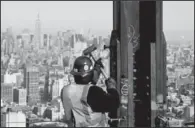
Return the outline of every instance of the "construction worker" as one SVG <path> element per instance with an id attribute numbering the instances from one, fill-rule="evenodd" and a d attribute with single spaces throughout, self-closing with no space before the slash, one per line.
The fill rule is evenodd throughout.
<path id="1" fill-rule="evenodd" d="M 61 97 L 64 109 L 65 115 L 65 121 L 68 125 L 70 127 L 109 127 L 108 125 L 108 121 L 106 116 L 105 113 L 110 112 L 117 109 L 119 106 L 119 95 L 116 89 L 116 81 L 111 78 L 110 78 L 105 81 L 107 89 L 106 93 L 101 87 L 95 86 L 96 83 L 99 78 L 100 72 L 100 60 L 95 63 L 93 68 L 93 64 L 89 57 L 84 56 L 80 56 L 75 60 L 74 64 L 73 69 L 70 73 L 74 76 L 75 84 L 71 84 L 67 86 L 63 87 L 62 91 L 61 92 Z"/>

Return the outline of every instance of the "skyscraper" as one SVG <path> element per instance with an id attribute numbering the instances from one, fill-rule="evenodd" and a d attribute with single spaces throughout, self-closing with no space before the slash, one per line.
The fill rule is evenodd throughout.
<path id="1" fill-rule="evenodd" d="M 14 94 L 13 100 L 14 102 L 19 104 L 20 105 L 26 105 L 26 89 L 18 88 L 13 90 L 13 96 Z"/>
<path id="2" fill-rule="evenodd" d="M 39 14 L 38 13 L 37 19 L 35 25 L 35 47 L 38 48 L 42 47 L 42 45 L 41 42 L 42 44 L 41 37 L 41 22 L 39 18 Z"/>
<path id="3" fill-rule="evenodd" d="M 50 49 L 51 37 L 51 35 L 49 34 L 44 34 L 43 37 L 43 47 L 47 49 L 48 51 Z"/>
<path id="4" fill-rule="evenodd" d="M 52 99 L 54 99 L 58 97 L 59 95 L 60 97 L 59 93 L 60 95 L 59 91 L 60 93 L 59 88 L 59 80 L 57 79 L 55 80 L 54 81 L 54 82 L 52 86 L 51 85 L 52 89 L 52 93 L 51 96 L 52 94 Z"/>
<path id="5" fill-rule="evenodd" d="M 40 85 L 38 85 L 39 79 L 39 74 L 38 67 L 30 65 L 31 66 L 27 66 L 25 69 L 24 74 L 24 83 L 27 90 L 27 102 L 30 103 L 35 103 L 39 101 L 40 99 L 39 94 L 39 90 L 38 86 Z"/>
<path id="6" fill-rule="evenodd" d="M 30 48 L 30 44 L 29 46 L 30 42 L 30 37 L 31 39 L 30 34 L 30 30 L 29 29 L 25 29 L 21 32 L 23 33 L 21 34 L 24 47 L 25 50 L 26 48 L 26 50 Z"/>
<path id="7" fill-rule="evenodd" d="M 30 42 L 31 44 L 34 40 L 34 35 L 32 34 L 30 34 Z"/>
<path id="8" fill-rule="evenodd" d="M 5 100 L 3 101 L 13 102 L 13 84 L 3 84 L 2 82 L 1 87 L 1 99 Z"/>
<path id="9" fill-rule="evenodd" d="M 14 39 L 12 29 L 12 27 L 7 28 L 7 32 L 6 30 L 7 36 L 7 40 L 6 38 L 7 44 L 7 49 L 6 54 L 9 54 L 13 52 L 14 44 Z"/>
<path id="10" fill-rule="evenodd" d="M 4 54 L 8 54 L 8 55 L 12 53 L 13 52 L 14 44 L 14 40 L 12 36 L 7 33 L 6 34 L 5 36 L 2 40 L 2 44 L 4 52 Z"/>
<path id="11" fill-rule="evenodd" d="M 45 80 L 44 93 L 44 101 L 48 101 L 49 97 L 49 70 L 47 66 L 47 74 L 45 76 Z"/>
<path id="12" fill-rule="evenodd" d="M 44 47 L 47 47 L 47 40 L 48 36 L 47 38 L 48 34 L 44 34 L 43 37 L 44 38 L 43 41 L 44 41 L 43 44 Z"/>

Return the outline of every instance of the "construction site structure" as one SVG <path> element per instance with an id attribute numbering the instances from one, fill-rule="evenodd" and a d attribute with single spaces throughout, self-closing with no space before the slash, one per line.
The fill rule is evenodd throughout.
<path id="1" fill-rule="evenodd" d="M 121 95 L 121 104 L 120 108 L 116 111 L 112 113 L 112 118 L 118 118 L 127 117 L 126 120 L 122 120 L 119 122 L 113 122 L 110 126 L 127 127 L 155 127 L 155 118 L 158 114 L 163 115 L 163 111 L 160 111 L 160 107 L 166 107 L 166 79 L 167 81 L 166 72 L 166 42 L 165 37 L 163 32 L 162 7 L 162 1 L 113 1 L 113 32 L 111 36 L 110 51 L 110 71 L 111 77 L 114 77 L 117 81 L 117 88 Z M 123 90 L 128 86 L 128 95 L 124 95 Z"/>

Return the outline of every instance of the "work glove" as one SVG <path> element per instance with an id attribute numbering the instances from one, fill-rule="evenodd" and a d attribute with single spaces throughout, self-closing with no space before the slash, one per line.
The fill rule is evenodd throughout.
<path id="1" fill-rule="evenodd" d="M 102 59 L 100 57 L 95 63 L 94 67 L 99 67 L 104 68 L 103 64 L 102 63 Z"/>
<path id="2" fill-rule="evenodd" d="M 111 77 L 109 78 L 106 80 L 105 79 L 105 83 L 108 89 L 114 88 L 115 90 L 116 88 L 116 81 L 112 78 Z"/>
<path id="3" fill-rule="evenodd" d="M 96 70 L 99 75 L 101 72 L 101 68 L 103 68 L 103 65 L 101 61 L 101 58 L 99 59 L 95 62 L 94 69 L 95 70 Z"/>
<path id="4" fill-rule="evenodd" d="M 102 65 L 101 58 L 99 59 L 95 62 L 93 73 L 93 75 L 92 84 L 96 85 L 96 84 L 99 79 L 101 73 L 101 69 Z"/>

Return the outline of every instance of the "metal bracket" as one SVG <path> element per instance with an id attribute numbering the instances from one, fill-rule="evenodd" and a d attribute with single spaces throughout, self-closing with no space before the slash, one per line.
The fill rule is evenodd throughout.
<path id="1" fill-rule="evenodd" d="M 127 120 L 126 116 L 119 118 L 112 118 L 107 121 L 113 122 L 114 121 L 118 121 L 119 123 L 123 120 Z"/>

